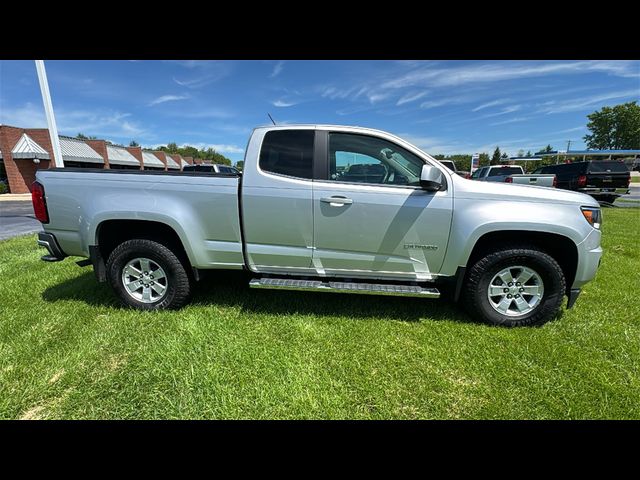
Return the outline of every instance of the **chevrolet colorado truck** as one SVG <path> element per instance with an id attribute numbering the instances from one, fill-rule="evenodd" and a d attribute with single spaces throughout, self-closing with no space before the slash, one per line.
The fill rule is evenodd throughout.
<path id="1" fill-rule="evenodd" d="M 250 137 L 242 175 L 235 174 L 59 168 L 38 171 L 32 189 L 34 209 L 45 230 L 38 235 L 38 244 L 49 249 L 44 261 L 57 261 L 69 256 L 86 257 L 77 264 L 92 265 L 98 281 L 108 282 L 123 304 L 143 310 L 178 308 L 187 302 L 194 284 L 207 269 L 246 270 L 250 276 L 249 286 L 253 288 L 407 296 L 426 298 L 444 297 L 462 302 L 472 317 L 494 325 L 513 326 L 540 325 L 553 318 L 567 295 L 567 309 L 574 304 L 583 285 L 594 278 L 602 256 L 600 205 L 589 195 L 548 188 L 471 181 L 456 175 L 428 154 L 400 138 L 381 131 L 357 127 L 317 125 L 288 125 L 255 128 Z"/>
<path id="2" fill-rule="evenodd" d="M 483 181 L 511 183 L 547 187 L 557 187 L 556 175 L 552 174 L 525 174 L 523 168 L 517 165 L 494 165 L 480 168 L 472 175 L 471 179 Z"/>

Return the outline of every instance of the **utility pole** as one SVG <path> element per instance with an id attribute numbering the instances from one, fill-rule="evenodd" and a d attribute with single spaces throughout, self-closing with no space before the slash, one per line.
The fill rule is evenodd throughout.
<path id="1" fill-rule="evenodd" d="M 573 141 L 569 140 L 567 142 L 567 153 L 570 149 L 570 146 L 572 142 Z"/>
<path id="2" fill-rule="evenodd" d="M 64 168 L 64 164 L 62 156 L 56 124 L 48 84 L 44 62 L 43 60 L 35 60 L 36 67 L 46 116 L 51 142 L 54 154 L 55 166 L 58 168 Z"/>

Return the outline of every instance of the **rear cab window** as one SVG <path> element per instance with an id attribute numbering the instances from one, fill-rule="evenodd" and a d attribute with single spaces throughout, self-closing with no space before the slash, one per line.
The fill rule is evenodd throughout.
<path id="1" fill-rule="evenodd" d="M 311 179 L 313 175 L 314 130 L 274 130 L 266 133 L 262 144 L 259 161 L 259 168 L 266 172 L 297 178 Z"/>
<path id="2" fill-rule="evenodd" d="M 629 172 L 624 162 L 612 161 L 595 161 L 590 163 L 588 173 L 624 173 Z"/>
<path id="3" fill-rule="evenodd" d="M 518 167 L 492 167 L 488 174 L 489 177 L 507 175 L 522 174 L 522 170 Z"/>

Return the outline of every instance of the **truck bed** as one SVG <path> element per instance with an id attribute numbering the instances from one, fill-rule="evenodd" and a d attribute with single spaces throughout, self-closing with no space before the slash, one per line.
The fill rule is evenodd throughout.
<path id="1" fill-rule="evenodd" d="M 68 255 L 89 256 L 89 247 L 96 244 L 101 223 L 112 220 L 138 220 L 157 221 L 171 226 L 177 233 L 193 266 L 200 268 L 243 268 L 243 260 L 239 216 L 239 176 L 227 174 L 153 171 L 83 169 L 66 168 L 37 171 L 37 179 L 43 181 L 46 186 L 45 196 L 51 219 L 45 230 L 55 235 L 64 253 Z"/>

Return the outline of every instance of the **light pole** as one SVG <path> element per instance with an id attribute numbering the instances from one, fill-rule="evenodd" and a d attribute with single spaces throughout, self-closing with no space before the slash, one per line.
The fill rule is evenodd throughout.
<path id="1" fill-rule="evenodd" d="M 55 166 L 58 168 L 64 168 L 64 164 L 62 156 L 56 124 L 48 84 L 44 62 L 43 60 L 35 60 L 36 67 L 46 116 L 50 137 L 54 155 Z"/>

